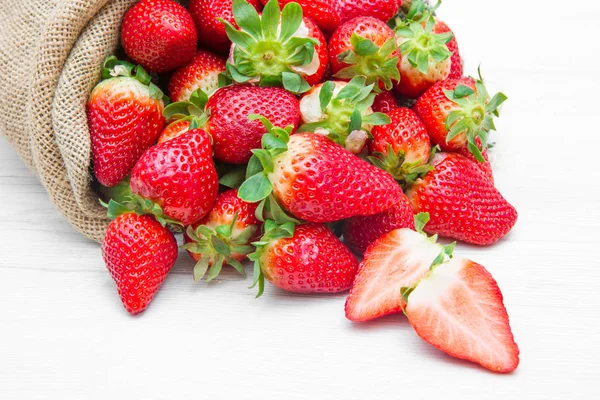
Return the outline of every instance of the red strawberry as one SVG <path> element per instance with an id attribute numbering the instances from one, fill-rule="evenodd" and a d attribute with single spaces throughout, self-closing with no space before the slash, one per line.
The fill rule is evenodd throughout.
<path id="1" fill-rule="evenodd" d="M 279 5 L 282 7 L 291 2 L 297 2 L 302 8 L 304 15 L 313 19 L 321 30 L 328 35 L 332 34 L 340 24 L 341 16 L 340 17 L 339 7 L 336 1 L 328 0 L 278 0 Z M 265 5 L 269 0 L 261 0 L 261 4 Z"/>
<path id="2" fill-rule="evenodd" d="M 437 18 L 435 18 L 435 24 L 432 31 L 435 34 L 451 33 L 453 37 L 451 41 L 447 43 L 448 50 L 452 53 L 451 60 L 451 66 L 450 71 L 448 77 L 450 79 L 459 79 L 463 77 L 463 68 L 462 59 L 460 55 L 458 43 L 456 37 L 452 31 L 444 22 Z"/>
<path id="3" fill-rule="evenodd" d="M 374 113 L 370 107 L 374 100 L 375 95 L 372 91 L 374 84 L 366 85 L 366 78 L 358 75 L 349 82 L 337 81 L 330 81 L 316 86 L 303 96 L 300 103 L 301 116 L 304 123 L 299 129 L 300 132 L 313 132 L 324 135 L 333 141 L 343 146 L 349 151 L 356 154 L 360 153 L 366 145 L 370 131 L 375 126 L 389 123 L 390 119 L 384 114 Z"/>
<path id="4" fill-rule="evenodd" d="M 143 69 L 110 57 L 104 62 L 103 79 L 93 90 L 87 104 L 87 113 L 95 177 L 103 186 L 113 186 L 119 183 L 131 170 L 144 151 L 155 143 L 164 125 L 162 92 L 153 84 Z"/>
<path id="5" fill-rule="evenodd" d="M 295 217 L 310 222 L 321 223 L 337 221 L 359 215 L 372 215 L 388 209 L 400 201 L 402 190 L 390 175 L 354 155 L 320 134 L 300 133 L 290 136 L 288 132 L 280 128 L 273 128 L 268 121 L 262 119 L 269 128 L 269 132 L 263 136 L 263 149 L 254 151 L 255 156 L 250 162 L 247 173 L 248 179 L 240 186 L 239 196 L 246 201 L 255 202 L 265 199 L 272 193 L 279 203 Z"/>
<path id="6" fill-rule="evenodd" d="M 237 196 L 237 190 L 228 190 L 218 196 L 212 209 L 201 221 L 189 227 L 184 235 L 185 247 L 190 255 L 197 263 L 194 269 L 194 280 L 201 280 L 208 271 L 207 282 L 218 276 L 224 264 L 232 265 L 241 274 L 245 275 L 245 270 L 240 262 L 246 259 L 248 254 L 254 251 L 254 247 L 249 244 L 255 237 L 258 230 L 262 225 L 255 215 L 257 204 L 244 202 Z"/>
<path id="7" fill-rule="evenodd" d="M 231 43 L 227 36 L 224 25 L 219 19 L 225 20 L 235 25 L 232 9 L 232 0 L 190 0 L 189 9 L 197 28 L 198 36 L 199 41 L 202 47 L 208 48 L 221 54 L 225 54 L 230 50 Z M 248 3 L 253 6 L 256 10 L 260 10 L 260 4 L 259 0 L 248 0 Z"/>
<path id="8" fill-rule="evenodd" d="M 191 97 L 192 93 L 199 89 L 203 90 L 209 97 L 219 88 L 218 79 L 219 74 L 225 72 L 226 61 L 218 56 L 209 52 L 200 50 L 196 54 L 192 62 L 177 70 L 172 76 L 169 83 L 169 93 L 172 100 L 176 102 L 188 101 Z"/>
<path id="9" fill-rule="evenodd" d="M 292 93 L 303 93 L 310 89 L 310 85 L 314 85 L 322 80 L 327 69 L 328 59 L 326 39 L 313 20 L 302 16 L 302 8 L 297 2 L 288 3 L 281 12 L 277 0 L 272 0 L 267 3 L 261 15 L 244 0 L 233 0 L 233 13 L 240 30 L 228 22 L 224 22 L 229 37 L 233 42 L 227 67 L 228 76 L 235 82 L 242 83 L 250 81 L 270 86 L 281 85 Z"/>
<path id="10" fill-rule="evenodd" d="M 414 229 L 414 212 L 411 204 L 406 196 L 402 195 L 400 202 L 384 212 L 370 216 L 360 216 L 351 218 L 346 221 L 343 226 L 343 235 L 345 244 L 355 251 L 361 254 L 364 253 L 368 246 L 382 236 L 393 230 L 404 228 Z"/>
<path id="11" fill-rule="evenodd" d="M 173 122 L 168 125 L 163 131 L 160 135 L 158 139 L 158 143 L 160 144 L 180 136 L 188 132 L 191 123 L 191 119 L 181 119 Z"/>
<path id="12" fill-rule="evenodd" d="M 247 163 L 252 155 L 251 150 L 261 147 L 261 138 L 267 131 L 260 121 L 249 121 L 248 116 L 252 114 L 258 114 L 266 117 L 278 126 L 292 126 L 295 133 L 300 121 L 299 103 L 295 96 L 281 88 L 273 87 L 258 87 L 243 85 L 234 85 L 220 89 L 210 98 L 206 107 L 210 115 L 206 128 L 213 138 L 214 144 L 214 155 L 217 160 L 234 164 L 242 164 Z"/>
<path id="13" fill-rule="evenodd" d="M 197 34 L 192 17 L 184 7 L 171 0 L 142 0 L 131 8 L 126 14 L 123 21 L 121 33 L 121 40 L 125 51 L 130 58 L 152 72 L 163 72 L 175 69 L 191 61 L 197 46 Z"/>
<path id="14" fill-rule="evenodd" d="M 442 150 L 458 152 L 470 151 L 478 161 L 485 162 L 481 152 L 487 148 L 488 137 L 490 130 L 495 130 L 494 117 L 498 115 L 498 108 L 507 99 L 504 94 L 498 93 L 491 100 L 482 80 L 475 81 L 470 78 L 457 79 L 450 79 L 438 83 L 425 92 L 418 100 L 414 107 L 414 110 L 426 126 L 433 143 L 440 146 Z"/>
<path id="15" fill-rule="evenodd" d="M 434 268 L 419 282 L 414 290 L 404 290 L 407 299 L 406 314 L 410 323 L 421 338 L 451 356 L 475 362 L 492 371 L 503 373 L 515 371 L 519 363 L 519 351 L 510 327 L 508 315 L 503 303 L 503 296 L 495 280 L 483 266 L 468 260 L 455 257 L 449 261 Z"/>
<path id="16" fill-rule="evenodd" d="M 393 81 L 397 82 L 401 79 L 398 68 L 399 54 L 395 41 L 395 34 L 383 21 L 370 17 L 358 17 L 343 24 L 334 33 L 329 44 L 329 55 L 331 66 L 331 71 L 334 77 L 344 80 L 349 80 L 358 75 L 367 77 L 367 84 L 374 83 L 380 87 L 389 90 L 393 88 Z"/>
<path id="17" fill-rule="evenodd" d="M 364 16 L 376 18 L 382 21 L 387 22 L 395 15 L 402 4 L 402 0 L 336 0 L 340 5 L 340 12 L 343 24 L 344 23 L 356 17 Z"/>
<path id="18" fill-rule="evenodd" d="M 119 216 L 110 223 L 103 242 L 102 249 L 104 261 L 117 286 L 118 293 L 126 310 L 133 315 L 144 311 L 149 304 L 175 262 L 178 254 L 177 242 L 171 233 L 151 216 L 128 213 Z"/>
<path id="19" fill-rule="evenodd" d="M 400 288 L 412 286 L 425 276 L 433 264 L 443 259 L 444 254 L 451 254 L 452 246 L 444 248 L 422 233 L 407 228 L 394 230 L 382 236 L 369 246 L 360 265 L 345 305 L 346 318 L 356 322 L 364 322 L 387 315 L 401 312 L 405 302 L 401 294 Z M 425 215 L 415 217 L 415 222 L 422 221 L 417 228 L 421 229 L 427 217 Z"/>
<path id="20" fill-rule="evenodd" d="M 431 213 L 431 219 L 425 230 L 429 233 L 438 234 L 478 245 L 487 245 L 495 243 L 506 235 L 512 229 L 517 219 L 517 210 L 505 200 L 492 183 L 475 164 L 464 157 L 457 154 L 445 153 L 437 153 L 431 163 L 433 169 L 415 183 L 406 194 L 417 212 L 427 212 Z"/>
<path id="21" fill-rule="evenodd" d="M 265 224 L 265 234 L 257 244 L 257 251 L 251 254 L 250 258 L 255 261 L 254 285 L 259 284 L 259 292 L 257 297 L 263 293 L 265 278 L 276 286 L 284 290 L 297 293 L 335 293 L 344 291 L 349 289 L 355 276 L 358 264 L 356 259 L 349 249 L 345 247 L 333 233 L 323 225 L 313 224 L 294 225 L 289 223 L 279 226 L 268 219 Z"/>
<path id="22" fill-rule="evenodd" d="M 431 146 L 428 133 L 423 124 L 413 111 L 407 108 L 397 108 L 388 113 L 391 123 L 387 125 L 377 126 L 372 129 L 373 140 L 369 143 L 369 160 L 379 167 L 389 172 L 395 179 L 404 183 L 411 183 L 421 173 L 427 172 L 430 168 L 426 165 L 429 159 Z"/>
<path id="23" fill-rule="evenodd" d="M 131 174 L 131 184 L 132 192 L 160 206 L 165 217 L 171 220 L 177 221 L 184 225 L 192 225 L 204 217 L 212 208 L 218 192 L 218 178 L 212 158 L 212 152 L 209 135 L 201 129 L 195 129 L 186 134 L 161 144 L 155 146 L 146 151 L 134 168 Z"/>
<path id="24" fill-rule="evenodd" d="M 387 114 L 396 108 L 400 107 L 400 103 L 392 93 L 388 91 L 383 91 L 385 92 L 380 93 L 375 96 L 374 102 L 372 106 L 373 111 L 382 113 Z"/>
<path id="25" fill-rule="evenodd" d="M 493 184 L 494 180 L 493 172 L 491 164 L 489 160 L 488 152 L 488 148 L 484 148 L 481 152 L 484 162 L 479 162 L 471 152 L 467 148 L 463 148 L 457 152 L 462 155 L 466 158 L 472 161 L 484 174 Z M 477 137 L 475 143 L 481 151 L 482 148 L 480 139 Z"/>

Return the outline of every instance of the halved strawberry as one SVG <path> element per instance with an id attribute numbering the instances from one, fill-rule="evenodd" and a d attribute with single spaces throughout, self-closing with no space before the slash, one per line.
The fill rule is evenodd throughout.
<path id="1" fill-rule="evenodd" d="M 337 221 L 357 215 L 372 215 L 386 210 L 400 201 L 402 189 L 389 174 L 368 163 L 321 135 L 309 133 L 300 133 L 290 136 L 291 126 L 284 129 L 274 126 L 267 120 L 259 116 L 253 116 L 261 119 L 269 131 L 262 137 L 263 148 L 255 151 L 247 170 L 247 179 L 240 187 L 239 194 L 242 199 L 249 202 L 257 202 L 268 198 L 272 194 L 282 207 L 298 218 L 310 222 L 321 223 Z"/>
<path id="2" fill-rule="evenodd" d="M 389 117 L 381 113 L 375 113 L 370 109 L 376 95 L 372 92 L 374 84 L 366 85 L 366 78 L 358 75 L 349 82 L 337 81 L 329 81 L 316 86 L 303 96 L 300 102 L 300 110 L 303 123 L 299 128 L 299 132 L 312 132 L 326 136 L 331 140 L 344 147 L 349 151 L 356 154 L 360 153 L 365 146 L 371 130 L 374 126 L 390 123 Z"/>
<path id="3" fill-rule="evenodd" d="M 278 85 L 293 93 L 304 93 L 313 85 L 321 81 L 326 71 L 328 61 L 326 39 L 311 18 L 303 18 L 302 7 L 294 2 L 286 4 L 284 8 L 280 10 L 277 0 L 270 0 L 266 5 L 261 15 L 244 0 L 233 0 L 233 13 L 240 30 L 236 29 L 231 23 L 223 20 L 228 35 L 233 43 L 227 65 L 227 75 L 237 83 L 253 82 L 271 86 Z"/>
<path id="4" fill-rule="evenodd" d="M 255 216 L 257 204 L 244 202 L 238 197 L 237 190 L 229 190 L 219 194 L 211 211 L 200 221 L 192 226 L 189 226 L 184 234 L 185 248 L 189 254 L 197 263 L 194 269 L 194 279 L 200 281 L 206 275 L 207 282 L 217 277 L 224 265 L 230 265 L 243 275 L 245 275 L 245 270 L 240 262 L 246 259 L 248 254 L 254 251 L 254 247 L 250 244 L 255 237 L 262 224 Z"/>
<path id="5" fill-rule="evenodd" d="M 394 32 L 383 21 L 369 17 L 358 17 L 347 22 L 340 26 L 333 35 L 329 43 L 329 54 L 332 74 L 336 79 L 349 80 L 359 75 L 367 78 L 367 84 L 373 83 L 378 87 L 391 90 L 394 82 L 397 83 L 400 79 L 400 74 L 398 68 L 400 54 L 396 45 Z"/>
<path id="6" fill-rule="evenodd" d="M 291 2 L 296 2 L 301 6 L 305 16 L 312 18 L 323 32 L 328 35 L 332 34 L 338 27 L 340 25 L 341 19 L 339 7 L 337 1 L 327 0 L 278 0 L 281 7 Z M 267 4 L 268 0 L 260 0 L 263 5 Z"/>
<path id="7" fill-rule="evenodd" d="M 453 246 L 446 248 L 436 243 L 435 238 L 430 238 L 422 232 L 423 225 L 428 221 L 428 214 L 415 215 L 415 224 L 420 233 L 407 228 L 394 230 L 382 236 L 369 246 L 360 265 L 345 306 L 346 318 L 356 322 L 361 322 L 370 320 L 390 314 L 402 312 L 402 308 L 405 303 L 400 292 L 400 288 L 413 286 L 425 275 L 436 261 L 443 259 L 443 255 L 451 253 Z"/>
<path id="8" fill-rule="evenodd" d="M 455 257 L 448 261 L 435 267 L 412 289 L 404 288 L 403 292 L 407 300 L 405 311 L 410 323 L 421 338 L 451 356 L 475 362 L 494 372 L 505 373 L 514 371 L 519 363 L 519 350 L 510 327 L 508 314 L 503 303 L 503 296 L 495 280 L 484 267 L 470 260 Z"/>
<path id="9" fill-rule="evenodd" d="M 169 82 L 169 94 L 172 101 L 177 102 L 187 101 L 191 98 L 192 93 L 199 89 L 203 90 L 210 97 L 219 87 L 218 76 L 226 70 L 226 60 L 208 51 L 199 50 L 191 62 L 183 67 L 174 72 Z"/>

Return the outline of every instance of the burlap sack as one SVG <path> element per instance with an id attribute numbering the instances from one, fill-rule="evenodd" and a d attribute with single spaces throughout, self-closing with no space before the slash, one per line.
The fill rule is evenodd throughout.
<path id="1" fill-rule="evenodd" d="M 50 199 L 73 226 L 84 235 L 101 242 L 108 222 L 95 194 L 91 189 L 90 156 L 90 142 L 85 111 L 85 106 L 89 93 L 100 78 L 100 70 L 103 59 L 114 52 L 118 43 L 120 23 L 126 11 L 137 0 L 0 0 L 0 94 L 0 134 L 7 137 L 20 156 L 35 173 L 49 194 Z"/>

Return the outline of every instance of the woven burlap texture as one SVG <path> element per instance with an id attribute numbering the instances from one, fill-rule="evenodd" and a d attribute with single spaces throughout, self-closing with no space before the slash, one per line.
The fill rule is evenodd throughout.
<path id="1" fill-rule="evenodd" d="M 7 137 L 20 156 L 37 176 L 58 209 L 75 228 L 86 236 L 98 242 L 102 240 L 108 221 L 92 189 L 90 143 L 85 107 L 89 93 L 100 78 L 100 70 L 103 59 L 114 52 L 118 42 L 120 25 L 125 12 L 137 0 L 3 0 L 0 9 L 0 110 L 0 134 Z"/>

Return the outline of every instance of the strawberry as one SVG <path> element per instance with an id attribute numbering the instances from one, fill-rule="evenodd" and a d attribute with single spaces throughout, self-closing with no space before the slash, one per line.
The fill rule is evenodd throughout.
<path id="1" fill-rule="evenodd" d="M 354 78 L 349 82 L 330 81 L 316 86 L 303 96 L 300 102 L 300 108 L 302 119 L 304 123 L 299 129 L 300 132 L 313 132 L 324 135 L 353 153 L 358 154 L 365 147 L 369 133 L 373 126 L 382 125 L 391 121 L 384 113 L 373 113 L 371 108 L 375 95 L 372 91 L 374 84 L 366 85 L 366 77 L 359 76 Z"/>
<path id="2" fill-rule="evenodd" d="M 150 77 L 141 67 L 119 61 L 114 57 L 109 57 L 105 62 L 102 72 L 103 80 L 93 90 L 87 103 L 87 115 L 90 134 L 93 163 L 95 176 L 102 185 L 111 187 L 119 183 L 131 170 L 144 151 L 155 143 L 165 123 L 162 113 L 164 108 L 163 95 L 159 88 L 150 82 Z"/>
<path id="3" fill-rule="evenodd" d="M 132 192 L 144 200 L 141 204 L 146 207 L 148 201 L 155 203 L 150 205 L 150 212 L 158 216 L 162 215 L 170 220 L 176 221 L 185 226 L 194 224 L 204 217 L 211 209 L 216 198 L 218 189 L 218 178 L 212 158 L 212 152 L 209 134 L 200 129 L 194 129 L 183 135 L 155 146 L 147 150 L 137 163 L 131 173 L 131 184 Z"/>
<path id="4" fill-rule="evenodd" d="M 369 216 L 359 216 L 348 219 L 343 226 L 343 235 L 345 244 L 358 253 L 363 254 L 369 245 L 374 242 L 380 237 L 391 231 L 402 228 L 414 229 L 414 212 L 411 204 L 406 196 L 402 194 L 400 202 L 396 204 L 389 209 L 381 213 Z"/>
<path id="5" fill-rule="evenodd" d="M 281 11 L 276 0 L 269 0 L 260 16 L 255 9 L 244 0 L 233 0 L 233 14 L 240 29 L 236 29 L 231 23 L 224 21 L 227 33 L 233 43 L 227 65 L 227 73 L 229 78 L 238 83 L 252 82 L 270 86 L 282 86 L 292 93 L 303 93 L 309 90 L 311 86 L 321 81 L 327 69 L 328 57 L 326 39 L 312 19 L 303 17 L 302 8 L 297 2 L 288 3 Z"/>
<path id="6" fill-rule="evenodd" d="M 263 294 L 265 278 L 274 285 L 284 290 L 297 293 L 338 293 L 349 289 L 355 276 L 358 265 L 357 260 L 348 248 L 324 225 L 314 224 L 304 224 L 295 226 L 291 223 L 287 223 L 280 226 L 268 219 L 265 223 L 265 233 L 259 242 L 254 243 L 257 247 L 257 251 L 248 256 L 255 262 L 253 287 L 258 284 L 259 291 L 257 297 Z"/>
<path id="7" fill-rule="evenodd" d="M 430 238 L 421 232 L 429 217 L 426 213 L 414 216 L 414 224 L 419 232 L 406 228 L 393 230 L 379 238 L 368 247 L 360 264 L 349 295 L 345 304 L 345 313 L 347 318 L 356 322 L 364 322 L 387 315 L 402 312 L 405 302 L 401 294 L 400 288 L 412 286 L 427 274 L 432 265 L 444 260 L 445 255 L 452 253 L 453 245 L 444 247 L 436 243 L 435 238 Z"/>
<path id="8" fill-rule="evenodd" d="M 199 50 L 193 60 L 188 64 L 174 72 L 169 82 L 169 93 L 172 100 L 176 102 L 188 101 L 194 91 L 201 89 L 209 96 L 213 94 L 219 87 L 218 78 L 219 74 L 225 72 L 226 61 L 222 58 L 210 52 Z"/>
<path id="9" fill-rule="evenodd" d="M 470 260 L 455 257 L 450 260 L 434 268 L 412 289 L 404 288 L 403 292 L 407 299 L 405 311 L 410 323 L 421 338 L 451 356 L 475 362 L 494 372 L 505 373 L 514 371 L 519 363 L 519 350 L 510 327 L 508 314 L 503 303 L 503 296 L 494 278 L 484 267 Z"/>
<path id="10" fill-rule="evenodd" d="M 138 314 L 146 309 L 174 264 L 176 260 L 178 252 L 177 242 L 171 233 L 151 216 L 132 213 L 127 213 L 119 216 L 110 223 L 103 241 L 102 250 L 104 261 L 117 286 L 118 293 L 126 310 L 131 314 Z"/>
<path id="11" fill-rule="evenodd" d="M 226 20 L 236 26 L 233 16 L 232 7 L 232 0 L 190 0 L 189 5 L 189 9 L 197 28 L 199 42 L 202 47 L 210 49 L 220 54 L 225 54 L 229 51 L 231 44 L 226 32 L 225 27 L 220 19 Z M 259 0 L 247 0 L 249 4 L 257 10 L 260 10 L 260 4 Z"/>
<path id="12" fill-rule="evenodd" d="M 283 129 L 272 126 L 267 119 L 261 118 L 268 128 L 268 132 L 262 139 L 263 149 L 255 150 L 247 171 L 247 179 L 240 187 L 239 194 L 242 199 L 249 202 L 257 202 L 267 198 L 272 194 L 279 204 L 297 218 L 310 222 L 321 223 L 337 221 L 359 215 L 372 215 L 386 210 L 400 201 L 403 191 L 390 175 L 354 155 L 320 134 L 300 133 L 289 136 L 290 127 Z"/>
<path id="13" fill-rule="evenodd" d="M 304 15 L 313 19 L 320 29 L 326 34 L 330 35 L 337 29 L 340 24 L 341 18 L 339 7 L 336 1 L 328 0 L 278 0 L 280 7 L 284 6 L 291 2 L 297 2 L 302 8 Z M 268 0 L 260 0 L 263 5 L 267 4 Z"/>
<path id="14" fill-rule="evenodd" d="M 185 133 L 189 131 L 191 123 L 190 119 L 180 119 L 175 121 L 171 123 L 163 130 L 158 139 L 159 144 L 175 138 L 180 136 Z"/>
<path id="15" fill-rule="evenodd" d="M 129 9 L 124 18 L 121 30 L 121 40 L 124 50 L 131 59 L 151 72 L 166 72 L 182 66 L 191 61 L 197 46 L 197 35 L 193 19 L 187 10 L 179 4 L 171 0 L 142 0 Z"/>
<path id="16" fill-rule="evenodd" d="M 400 74 L 398 69 L 399 59 L 399 53 L 396 45 L 394 32 L 383 21 L 370 17 L 358 17 L 345 23 L 338 28 L 331 38 L 329 45 L 329 55 L 332 75 L 337 79 L 349 80 L 358 75 L 367 77 L 367 84 L 375 83 L 379 87 L 391 90 L 394 82 L 400 81 Z"/>
<path id="17" fill-rule="evenodd" d="M 489 132 L 495 130 L 494 117 L 498 115 L 498 108 L 507 98 L 503 93 L 499 93 L 490 99 L 486 88 L 481 78 L 477 82 L 470 78 L 457 79 L 450 79 L 438 83 L 430 88 L 418 100 L 413 109 L 425 125 L 431 137 L 431 141 L 445 151 L 462 152 L 469 150 L 479 162 L 485 162 L 481 151 L 487 148 Z"/>
<path id="18" fill-rule="evenodd" d="M 461 155 L 448 153 L 438 153 L 433 158 L 431 162 L 433 169 L 422 178 L 417 180 L 406 194 L 417 212 L 427 212 L 431 213 L 431 219 L 425 230 L 429 233 L 438 234 L 478 245 L 490 245 L 501 239 L 512 229 L 517 219 L 517 212 L 514 207 L 507 202 L 493 184 L 475 164 Z"/>
<path id="19" fill-rule="evenodd" d="M 459 49 L 458 43 L 456 37 L 450 28 L 446 24 L 446 23 L 435 17 L 435 23 L 432 32 L 435 34 L 441 34 L 448 33 L 452 34 L 452 38 L 447 44 L 448 50 L 452 53 L 451 60 L 451 64 L 450 71 L 448 77 L 450 79 L 459 79 L 463 77 L 463 65 L 462 60 Z"/>
<path id="20" fill-rule="evenodd" d="M 404 184 L 409 184 L 417 178 L 419 174 L 427 172 L 430 168 L 427 164 L 430 156 L 430 142 L 428 133 L 423 124 L 413 111 L 407 108 L 397 108 L 388 113 L 391 123 L 387 125 L 377 126 L 372 129 L 373 140 L 369 143 L 369 160 L 375 165 L 387 171 L 397 180 Z"/>
<path id="21" fill-rule="evenodd" d="M 388 91 L 384 91 L 376 95 L 373 103 L 372 108 L 374 112 L 379 112 L 387 114 L 396 108 L 400 107 L 400 103 L 392 93 Z"/>
<path id="22" fill-rule="evenodd" d="M 402 4 L 402 0 L 334 0 L 339 3 L 340 13 L 342 20 L 342 24 L 354 18 L 364 16 L 376 18 L 382 21 L 387 22 L 397 13 L 399 8 Z"/>
<path id="23" fill-rule="evenodd" d="M 460 154 L 475 163 L 475 164 L 493 184 L 494 180 L 493 172 L 491 164 L 489 160 L 488 152 L 488 148 L 484 148 L 482 147 L 480 138 L 476 138 L 475 143 L 477 147 L 481 150 L 481 154 L 484 160 L 483 162 L 479 162 L 471 152 L 466 148 L 458 150 L 458 154 Z"/>
<path id="24" fill-rule="evenodd" d="M 197 263 L 194 269 L 194 280 L 201 280 L 207 272 L 206 281 L 210 281 L 218 276 L 224 264 L 231 265 L 244 276 L 245 270 L 240 262 L 246 259 L 248 254 L 254 251 L 254 247 L 250 243 L 262 225 L 255 215 L 257 204 L 244 202 L 237 196 L 237 190 L 228 190 L 218 196 L 212 209 L 202 220 L 192 226 L 188 227 L 184 235 L 185 247 L 190 255 Z"/>

